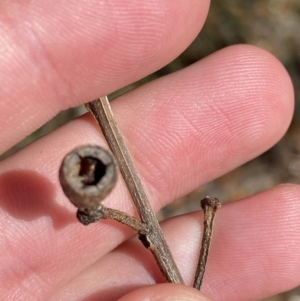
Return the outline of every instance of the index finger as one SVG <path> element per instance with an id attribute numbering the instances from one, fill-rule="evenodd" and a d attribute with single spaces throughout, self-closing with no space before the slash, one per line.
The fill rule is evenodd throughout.
<path id="1" fill-rule="evenodd" d="M 53 117 L 60 111 L 104 95 L 137 80 L 158 69 L 173 59 L 186 48 L 199 31 L 206 17 L 209 1 L 183 0 L 176 1 L 176 5 L 170 0 L 157 0 L 142 2 L 133 0 L 91 1 L 71 1 L 56 2 L 48 1 L 37 2 L 25 1 L 5 2 L 0 4 L 0 35 L 2 39 L 0 45 L 0 91 L 2 98 L 0 113 L 1 153 Z"/>

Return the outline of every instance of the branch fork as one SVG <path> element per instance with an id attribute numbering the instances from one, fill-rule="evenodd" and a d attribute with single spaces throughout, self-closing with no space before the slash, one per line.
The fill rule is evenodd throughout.
<path id="1" fill-rule="evenodd" d="M 85 225 L 104 219 L 112 219 L 122 223 L 134 229 L 139 234 L 139 238 L 145 247 L 151 251 L 161 271 L 167 282 L 184 284 L 182 277 L 166 242 L 156 217 L 152 209 L 149 201 L 137 172 L 134 166 L 123 138 L 115 121 L 107 97 L 105 96 L 86 104 L 86 108 L 90 111 L 98 123 L 113 154 L 106 150 L 98 146 L 92 145 L 82 146 L 74 150 L 65 157 L 60 167 L 59 176 L 62 188 L 64 192 L 71 202 L 78 208 L 77 217 L 80 222 Z M 204 233 L 202 241 L 202 249 L 195 278 L 194 288 L 200 289 L 205 269 L 210 242 L 215 211 L 219 206 L 220 202 L 216 199 L 207 197 L 201 201 L 201 203 L 205 214 Z M 120 170 L 139 214 L 139 219 L 117 210 L 105 207 L 101 202 L 111 191 L 117 182 L 118 166 Z M 210 210 L 212 204 L 214 205 L 214 209 Z"/>

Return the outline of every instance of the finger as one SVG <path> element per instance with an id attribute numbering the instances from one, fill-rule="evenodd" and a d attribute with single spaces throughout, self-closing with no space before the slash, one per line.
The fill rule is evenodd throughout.
<path id="1" fill-rule="evenodd" d="M 252 47 L 240 47 L 226 49 L 187 69 L 144 86 L 113 102 L 113 109 L 152 204 L 153 208 L 157 210 L 170 201 L 261 153 L 273 144 L 283 134 L 289 123 L 292 114 L 293 102 L 293 95 L 290 81 L 281 65 L 268 54 Z M 22 270 L 28 271 L 29 280 L 33 264 L 40 279 L 40 294 L 48 294 L 126 239 L 133 232 L 112 222 L 104 222 L 85 228 L 75 221 L 73 208 L 63 195 L 58 183 L 58 171 L 61 160 L 72 148 L 85 143 L 104 143 L 94 122 L 89 117 L 82 117 L 40 140 L 1 163 L 0 192 L 2 229 L 14 252 L 3 252 L 0 258 L 3 266 L 14 265 L 16 256 L 20 259 Z M 119 181 L 118 186 L 104 204 L 134 214 L 134 209 L 123 182 Z M 12 277 L 4 279 L 9 291 L 19 290 L 25 294 L 19 282 L 25 278 L 16 265 Z"/>
<path id="2" fill-rule="evenodd" d="M 212 242 L 205 274 L 201 291 L 211 299 L 223 301 L 234 301 L 259 300 L 292 288 L 298 285 L 300 281 L 299 271 L 300 267 L 300 239 L 298 234 L 300 225 L 300 206 L 299 202 L 300 186 L 292 185 L 283 185 L 273 189 L 237 202 L 226 204 L 218 211 L 215 222 Z M 128 241 L 103 258 L 65 286 L 49 300 L 82 300 L 83 297 L 95 300 L 112 301 L 140 287 L 163 281 L 161 273 L 149 251 L 146 250 L 136 238 Z M 203 214 L 199 212 L 174 218 L 162 223 L 162 228 L 180 270 L 187 285 L 192 285 L 200 248 Z"/>
<path id="3" fill-rule="evenodd" d="M 0 34 L 1 38 L 0 55 L 1 108 L 0 113 L 1 153 L 53 117 L 61 110 L 86 102 L 114 91 L 149 74 L 165 65 L 177 56 L 188 46 L 198 33 L 207 15 L 209 1 L 184 0 L 176 1 L 176 5 L 168 0 L 161 1 L 155 0 L 146 3 L 133 0 L 123 1 L 119 0 L 109 1 L 72 1 L 57 1 L 54 6 L 52 1 L 32 2 L 17 1 L 1 2 L 0 7 L 1 12 L 0 23 Z"/>
<path id="4" fill-rule="evenodd" d="M 159 284 L 138 289 L 119 299 L 119 301 L 172 301 L 207 301 L 211 300 L 206 297 L 200 292 L 190 287 L 180 285 L 172 284 Z"/>

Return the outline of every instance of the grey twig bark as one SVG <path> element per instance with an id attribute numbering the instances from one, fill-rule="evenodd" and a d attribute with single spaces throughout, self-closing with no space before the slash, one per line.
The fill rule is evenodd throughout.
<path id="1" fill-rule="evenodd" d="M 139 237 L 145 247 L 151 251 L 159 266 L 167 282 L 178 283 L 183 283 L 182 277 L 165 240 L 157 219 L 151 207 L 150 203 L 144 190 L 137 172 L 128 151 L 123 138 L 114 119 L 107 97 L 105 96 L 86 104 L 86 108 L 90 111 L 97 121 L 106 139 L 111 150 L 114 155 L 129 191 L 140 216 L 141 222 L 145 224 L 149 230 L 149 234 L 139 233 Z"/>

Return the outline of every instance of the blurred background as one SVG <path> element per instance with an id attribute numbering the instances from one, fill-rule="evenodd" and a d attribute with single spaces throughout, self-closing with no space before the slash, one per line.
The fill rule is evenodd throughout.
<path id="1" fill-rule="evenodd" d="M 158 218 L 162 219 L 199 209 L 199 200 L 206 195 L 211 195 L 219 198 L 224 202 L 230 201 L 249 196 L 284 182 L 300 183 L 300 140 L 299 136 L 300 130 L 300 58 L 300 0 L 262 0 L 258 1 L 242 0 L 212 0 L 211 9 L 206 24 L 199 35 L 186 51 L 182 55 L 165 67 L 150 76 L 111 95 L 110 99 L 153 79 L 181 69 L 226 46 L 241 43 L 256 45 L 274 54 L 285 66 L 293 80 L 296 98 L 296 108 L 292 123 L 286 135 L 271 149 L 259 157 L 220 178 L 197 189 L 188 195 L 181 198 L 161 210 Z M 83 106 L 62 112 L 51 121 L 0 157 L 2 159 L 63 124 L 85 112 Z M 300 287 L 291 291 L 275 296 L 263 301 L 300 301 Z"/>

